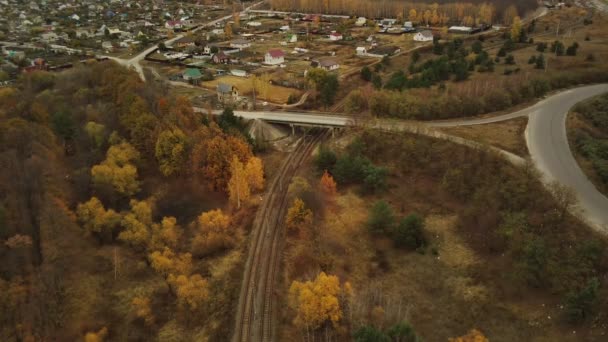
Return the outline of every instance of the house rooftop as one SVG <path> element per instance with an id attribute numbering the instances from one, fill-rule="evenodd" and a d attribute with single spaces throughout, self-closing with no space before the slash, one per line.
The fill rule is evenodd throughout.
<path id="1" fill-rule="evenodd" d="M 202 75 L 199 69 L 195 68 L 189 68 L 184 71 L 183 75 L 192 78 L 202 77 Z"/>
<path id="2" fill-rule="evenodd" d="M 233 86 L 229 84 L 223 83 L 218 83 L 217 87 L 217 91 L 220 93 L 224 94 L 231 93 L 233 88 Z"/>
<path id="3" fill-rule="evenodd" d="M 285 54 L 282 50 L 278 49 L 272 49 L 268 51 L 268 55 L 269 53 L 271 57 L 275 58 L 284 57 L 285 55 Z"/>

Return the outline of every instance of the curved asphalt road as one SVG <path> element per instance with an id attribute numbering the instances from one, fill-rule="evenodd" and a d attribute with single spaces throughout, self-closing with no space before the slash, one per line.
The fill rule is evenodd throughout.
<path id="1" fill-rule="evenodd" d="M 575 104 L 593 96 L 608 92 L 608 83 L 599 85 L 587 86 L 564 91 L 544 100 L 542 106 L 538 106 L 529 117 L 528 126 L 526 130 L 526 141 L 533 162 L 541 172 L 546 182 L 557 181 L 573 189 L 579 201 L 577 208 L 581 218 L 605 234 L 608 233 L 608 198 L 599 192 L 582 171 L 573 156 L 569 145 L 566 130 L 566 120 L 568 112 Z"/>
<path id="2" fill-rule="evenodd" d="M 571 152 L 566 131 L 566 120 L 568 112 L 574 105 L 591 97 L 608 92 L 608 84 L 601 84 L 597 85 L 585 86 L 560 92 L 541 101 L 532 106 L 519 111 L 499 116 L 475 119 L 427 123 L 432 127 L 449 127 L 478 125 L 498 122 L 520 117 L 528 116 L 529 120 L 526 130 L 526 141 L 531 158 L 537 168 L 541 173 L 544 181 L 548 183 L 556 181 L 573 189 L 577 196 L 578 203 L 575 209 L 576 213 L 589 224 L 603 233 L 608 234 L 608 198 L 599 192 L 582 171 L 578 165 Z"/>

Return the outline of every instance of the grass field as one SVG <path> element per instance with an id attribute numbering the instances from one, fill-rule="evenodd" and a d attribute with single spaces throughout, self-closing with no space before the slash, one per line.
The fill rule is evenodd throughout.
<path id="1" fill-rule="evenodd" d="M 527 123 L 527 118 L 518 118 L 503 122 L 480 125 L 445 128 L 440 129 L 445 133 L 458 136 L 467 139 L 486 144 L 508 151 L 523 157 L 528 155 L 524 134 Z"/>

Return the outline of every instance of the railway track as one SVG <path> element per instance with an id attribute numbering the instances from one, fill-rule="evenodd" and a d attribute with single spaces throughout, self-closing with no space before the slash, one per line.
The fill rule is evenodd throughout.
<path id="1" fill-rule="evenodd" d="M 295 149 L 284 162 L 271 184 L 254 221 L 249 251 L 239 298 L 233 342 L 252 341 L 273 341 L 275 332 L 274 325 L 274 287 L 276 276 L 280 263 L 279 251 L 281 246 L 283 230 L 281 229 L 288 203 L 287 198 L 287 190 L 290 182 L 302 163 L 310 154 L 316 145 L 329 134 L 327 130 L 315 129 L 311 136 L 304 136 Z"/>

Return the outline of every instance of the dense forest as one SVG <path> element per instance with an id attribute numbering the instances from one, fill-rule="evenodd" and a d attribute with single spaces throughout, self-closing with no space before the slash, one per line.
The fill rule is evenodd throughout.
<path id="1" fill-rule="evenodd" d="M 505 19 L 509 20 L 518 15 L 523 15 L 527 12 L 536 9 L 539 4 L 534 0 L 518 0 L 514 1 L 496 0 L 491 1 L 479 0 L 460 2 L 449 0 L 427 1 L 381 0 L 270 0 L 272 8 L 279 10 L 293 10 L 306 13 L 308 12 L 342 14 L 360 16 L 365 16 L 370 18 L 383 17 L 407 19 L 416 22 L 423 22 L 427 11 L 429 16 L 442 16 L 448 18 L 450 22 L 458 22 L 469 16 L 475 18 L 484 17 L 484 10 L 489 10 L 493 13 L 488 17 L 490 22 L 501 22 Z"/>
<path id="2" fill-rule="evenodd" d="M 227 335 L 232 327 L 233 307 L 241 274 L 240 259 L 244 230 L 251 224 L 247 197 L 264 187 L 262 160 L 253 156 L 252 142 L 244 136 L 242 123 L 228 111 L 216 120 L 195 112 L 187 99 L 170 96 L 162 84 L 141 82 L 137 74 L 110 62 L 93 63 L 57 74 L 39 72 L 24 74 L 15 87 L 0 88 L 0 258 L 0 341 L 76 341 L 127 340 L 148 341 L 157 337 L 163 341 L 203 340 Z"/>

